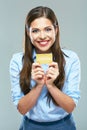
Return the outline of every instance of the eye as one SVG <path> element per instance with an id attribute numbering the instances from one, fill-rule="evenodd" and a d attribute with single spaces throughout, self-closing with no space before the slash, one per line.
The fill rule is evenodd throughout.
<path id="1" fill-rule="evenodd" d="M 33 31 L 32 29 L 32 33 L 38 33 L 40 31 L 38 29 L 34 29 Z"/>
<path id="2" fill-rule="evenodd" d="M 48 32 L 49 32 L 53 29 L 49 28 L 44 29 Z"/>

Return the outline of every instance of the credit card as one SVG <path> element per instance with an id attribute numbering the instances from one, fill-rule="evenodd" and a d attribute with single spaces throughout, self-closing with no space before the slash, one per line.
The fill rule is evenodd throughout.
<path id="1" fill-rule="evenodd" d="M 52 53 L 47 54 L 49 53 L 45 54 L 36 54 L 36 62 L 40 63 L 41 64 L 48 64 L 52 63 Z"/>

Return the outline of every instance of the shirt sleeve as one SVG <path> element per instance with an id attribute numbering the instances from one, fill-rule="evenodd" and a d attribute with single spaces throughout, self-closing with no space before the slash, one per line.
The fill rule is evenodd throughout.
<path id="1" fill-rule="evenodd" d="M 11 86 L 11 90 L 12 100 L 15 106 L 17 106 L 20 98 L 23 96 L 23 92 L 22 94 L 20 87 L 19 80 L 20 74 L 19 76 L 21 65 L 21 60 L 19 54 L 14 54 L 10 62 L 10 76 Z"/>
<path id="2" fill-rule="evenodd" d="M 77 105 L 78 101 L 80 98 L 80 88 L 79 90 L 80 82 L 81 77 L 80 79 L 81 72 L 80 61 L 76 53 L 72 53 L 67 59 L 68 59 L 68 61 L 66 65 L 66 80 L 64 85 L 63 92 L 69 96 L 73 99 L 76 105 Z"/>

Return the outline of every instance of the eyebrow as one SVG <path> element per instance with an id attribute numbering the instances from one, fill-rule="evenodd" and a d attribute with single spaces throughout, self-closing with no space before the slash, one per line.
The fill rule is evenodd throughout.
<path id="1" fill-rule="evenodd" d="M 30 27 L 32 30 L 36 29 L 40 29 L 39 28 L 35 27 Z M 54 26 L 52 25 L 50 26 L 43 27 L 46 28 L 52 28 Z"/>

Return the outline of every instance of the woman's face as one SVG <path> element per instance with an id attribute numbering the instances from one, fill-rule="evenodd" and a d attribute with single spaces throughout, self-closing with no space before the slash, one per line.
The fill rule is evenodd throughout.
<path id="1" fill-rule="evenodd" d="M 39 53 L 47 53 L 51 52 L 51 49 L 50 49 L 53 44 L 54 44 L 57 31 L 57 29 L 55 29 L 50 20 L 46 18 L 42 17 L 40 18 L 38 18 L 33 21 L 30 26 L 29 32 L 29 36 L 31 40 L 32 43 L 36 49 L 36 52 Z"/>

